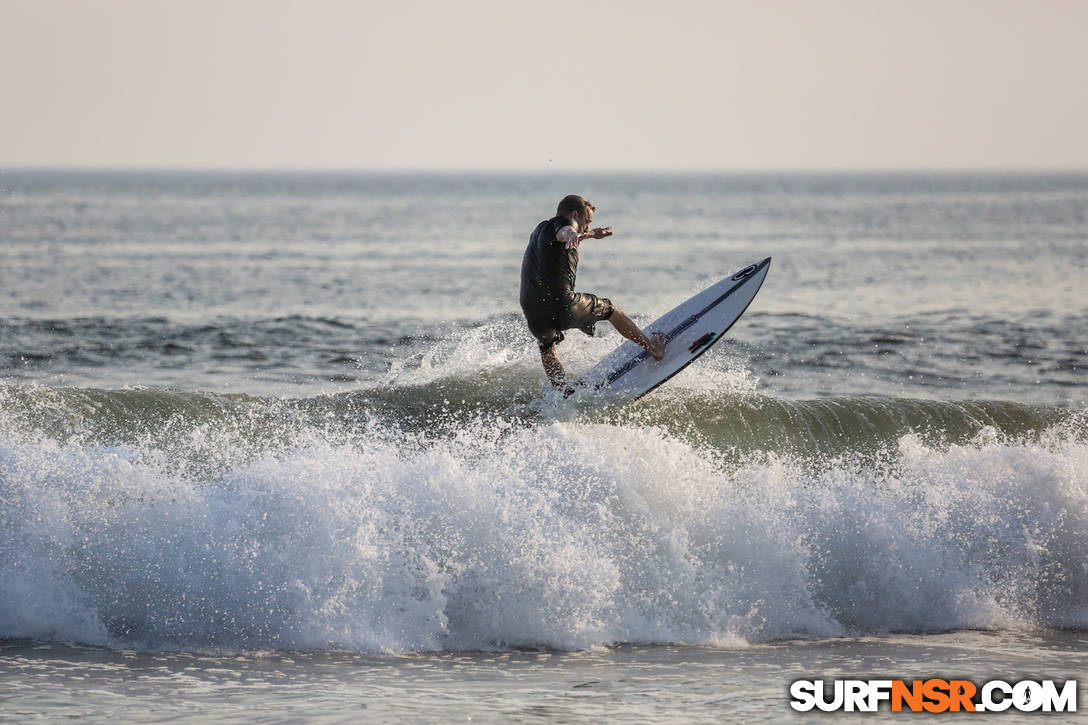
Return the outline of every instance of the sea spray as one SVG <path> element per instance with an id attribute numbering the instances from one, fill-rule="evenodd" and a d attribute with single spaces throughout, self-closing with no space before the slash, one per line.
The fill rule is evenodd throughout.
<path id="1" fill-rule="evenodd" d="M 440 429 L 387 420 L 359 402 L 323 398 L 290 408 L 246 398 L 247 416 L 266 407 L 276 433 L 251 446 L 229 426 L 174 427 L 173 441 L 129 434 L 57 437 L 8 421 L 0 447 L 0 636 L 86 642 L 122 648 L 199 650 L 342 649 L 361 651 L 462 650 L 528 647 L 579 649 L 620 642 L 742 643 L 797 637 L 971 628 L 1088 627 L 1088 574 L 1083 570 L 1088 538 L 1088 448 L 1083 421 L 1069 413 L 1037 418 L 1034 432 L 1011 434 L 990 425 L 942 442 L 892 426 L 882 447 L 860 453 L 841 443 L 817 464 L 794 451 L 749 443 L 739 452 L 714 436 L 697 435 L 646 408 L 639 419 L 504 417 L 478 403 L 454 411 L 455 421 Z M 217 451 L 214 466 L 188 465 L 211 447 Z"/>

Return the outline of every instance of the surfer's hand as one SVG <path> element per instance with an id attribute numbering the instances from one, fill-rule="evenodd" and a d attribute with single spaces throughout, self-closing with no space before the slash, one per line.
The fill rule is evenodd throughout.
<path id="1" fill-rule="evenodd" d="M 603 228 L 597 228 L 590 230 L 585 233 L 585 236 L 599 239 L 613 235 L 613 228 L 611 226 Z"/>

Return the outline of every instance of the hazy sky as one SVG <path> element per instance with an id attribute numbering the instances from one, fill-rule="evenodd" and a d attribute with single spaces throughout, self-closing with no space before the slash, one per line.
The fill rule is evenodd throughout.
<path id="1" fill-rule="evenodd" d="M 743 168 L 1088 167 L 1088 0 L 850 0 L 650 1 L 398 0 L 394 2 L 289 0 L 0 0 L 0 166 L 51 165 L 360 168 Z"/>

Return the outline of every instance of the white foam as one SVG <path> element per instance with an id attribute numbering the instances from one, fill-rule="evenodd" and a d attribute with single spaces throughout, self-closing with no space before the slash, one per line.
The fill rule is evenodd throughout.
<path id="1" fill-rule="evenodd" d="M 388 387 L 425 385 L 440 380 L 473 379 L 485 374 L 489 379 L 511 379 L 523 381 L 522 388 L 546 381 L 537 348 L 522 320 L 502 319 L 455 333 L 435 343 L 420 355 L 399 362 L 391 367 L 382 384 Z M 748 369 L 746 357 L 721 345 L 669 381 L 665 392 L 687 391 L 738 394 L 754 394 L 760 380 Z M 556 349 L 569 379 L 573 380 L 585 373 L 624 341 L 606 321 L 597 324 L 597 335 L 591 338 L 576 330 L 567 331 L 567 339 Z M 649 319 L 639 319 L 640 324 L 648 324 Z"/>
<path id="2" fill-rule="evenodd" d="M 76 442 L 7 440 L 0 449 L 0 637 L 39 637 L 138 648 L 204 649 L 337 648 L 390 651 L 534 646 L 588 648 L 619 641 L 731 644 L 789 637 L 976 627 L 1088 626 L 1088 575 L 1084 568 L 1088 530 L 1088 445 L 1058 428 L 1039 444 L 1008 441 L 988 430 L 970 444 L 937 450 L 907 435 L 883 464 L 848 462 L 817 468 L 766 453 L 737 466 L 655 428 L 553 422 L 532 427 L 484 419 L 436 442 L 375 426 L 348 444 L 332 444 L 316 433 L 274 454 L 264 454 L 209 480 L 193 480 L 180 461 L 145 447 L 105 447 Z"/>
<path id="3" fill-rule="evenodd" d="M 539 366 L 539 357 L 536 351 L 536 346 L 523 323 L 504 319 L 455 332 L 430 346 L 427 350 L 415 357 L 399 361 L 391 367 L 382 384 L 388 386 L 423 385 L 443 378 L 460 377 L 473 377 L 515 364 L 524 364 L 531 359 Z"/>

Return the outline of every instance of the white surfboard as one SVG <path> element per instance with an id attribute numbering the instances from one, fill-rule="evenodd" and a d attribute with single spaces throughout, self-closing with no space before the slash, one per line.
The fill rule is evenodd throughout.
<path id="1" fill-rule="evenodd" d="M 575 386 L 575 396 L 593 390 L 626 399 L 635 400 L 652 391 L 685 368 L 719 341 L 747 308 L 760 288 L 768 272 L 771 257 L 749 265 L 709 287 L 676 307 L 645 328 L 647 334 L 660 330 L 666 337 L 665 358 L 656 362 L 644 349 L 627 340 L 590 370 Z"/>

